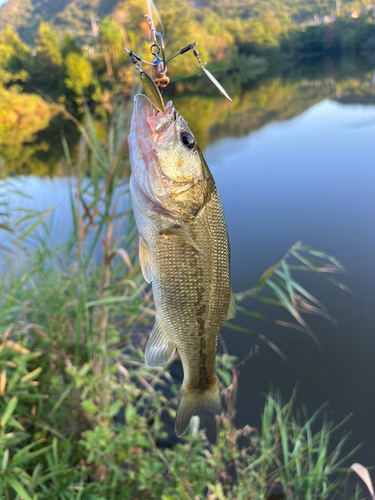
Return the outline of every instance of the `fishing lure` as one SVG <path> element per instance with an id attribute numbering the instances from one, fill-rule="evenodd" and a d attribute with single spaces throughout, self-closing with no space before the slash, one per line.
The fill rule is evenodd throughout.
<path id="1" fill-rule="evenodd" d="M 147 16 L 151 35 L 151 42 L 150 51 L 153 57 L 153 61 L 151 62 L 144 60 L 134 52 L 124 48 L 129 55 L 135 67 L 140 73 L 144 90 L 147 96 L 158 111 L 164 111 L 164 106 L 163 99 L 159 89 L 163 89 L 169 84 L 170 80 L 167 74 L 167 63 L 178 56 L 184 54 L 191 50 L 198 61 L 197 65 L 225 97 L 232 103 L 232 100 L 226 91 L 212 74 L 206 68 L 206 61 L 200 59 L 199 54 L 196 48 L 198 42 L 194 42 L 181 49 L 175 54 L 167 59 L 165 56 L 164 33 L 162 23 L 154 4 L 152 0 L 147 0 L 147 4 L 148 12 Z M 152 66 L 152 78 L 142 70 L 141 63 Z M 156 30 L 151 12 L 154 11 L 160 25 L 162 33 Z"/>

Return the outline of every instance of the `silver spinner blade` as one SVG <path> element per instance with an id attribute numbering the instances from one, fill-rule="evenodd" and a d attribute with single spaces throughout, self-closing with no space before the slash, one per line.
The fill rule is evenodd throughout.
<path id="1" fill-rule="evenodd" d="M 230 102 L 234 102 L 232 100 L 228 94 L 222 86 L 217 80 L 204 66 L 200 66 L 207 76 L 218 89 Z"/>

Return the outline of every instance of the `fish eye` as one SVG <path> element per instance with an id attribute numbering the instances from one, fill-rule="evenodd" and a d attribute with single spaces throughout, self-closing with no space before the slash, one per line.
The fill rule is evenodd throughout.
<path id="1" fill-rule="evenodd" d="M 184 131 L 180 134 L 181 141 L 184 145 L 186 147 L 189 149 L 193 149 L 195 145 L 195 139 L 193 135 L 188 132 Z"/>

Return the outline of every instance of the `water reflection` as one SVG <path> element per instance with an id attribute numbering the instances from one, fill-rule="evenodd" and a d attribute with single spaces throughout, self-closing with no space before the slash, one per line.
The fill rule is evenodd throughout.
<path id="1" fill-rule="evenodd" d="M 221 99 L 213 101 L 207 98 L 190 98 L 176 99 L 176 105 L 189 122 L 203 147 L 216 140 L 223 137 L 241 137 L 259 129 L 268 123 L 293 118 L 303 113 L 312 106 L 327 98 L 345 104 L 375 104 L 375 73 L 369 72 L 361 75 L 361 78 L 352 78 L 337 80 L 332 78 L 318 79 L 285 80 L 280 77 L 257 83 L 253 88 L 235 96 L 233 106 Z"/>
<path id="2" fill-rule="evenodd" d="M 293 118 L 303 113 L 312 106 L 328 98 L 344 104 L 375 104 L 375 71 L 355 69 L 351 66 L 340 71 L 326 69 L 324 77 L 321 73 L 301 77 L 291 76 L 287 78 L 279 76 L 251 83 L 242 88 L 242 82 L 223 77 L 223 82 L 233 97 L 233 104 L 218 96 L 217 92 L 202 78 L 180 82 L 165 93 L 165 100 L 172 98 L 181 113 L 189 123 L 202 149 L 211 143 L 222 137 L 241 137 L 259 129 L 268 123 Z M 5 123 L 0 125 L 0 154 L 3 158 L 6 173 L 42 175 L 57 175 L 62 172 L 63 150 L 61 140 L 62 131 L 67 138 L 73 156 L 77 155 L 78 143 L 78 132 L 74 124 L 58 115 L 52 105 L 44 103 L 44 109 L 39 112 L 32 98 L 24 94 L 19 95 L 16 102 L 9 91 L 9 117 Z M 12 116 L 17 114 L 22 107 L 22 112 L 17 119 L 12 120 Z M 7 94 L 2 97 L 7 100 Z"/>

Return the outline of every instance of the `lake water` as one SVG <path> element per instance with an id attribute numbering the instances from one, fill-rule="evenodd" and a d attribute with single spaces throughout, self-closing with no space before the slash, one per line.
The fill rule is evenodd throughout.
<path id="1" fill-rule="evenodd" d="M 326 305 L 338 322 L 337 327 L 323 319 L 311 316 L 307 320 L 322 344 L 321 352 L 309 338 L 295 331 L 270 326 L 260 321 L 238 317 L 241 324 L 265 334 L 282 349 L 289 359 L 286 363 L 266 345 L 260 345 L 260 353 L 250 360 L 241 371 L 238 399 L 237 424 L 253 424 L 259 420 L 259 409 L 270 384 L 281 388 L 284 398 L 289 396 L 295 384 L 299 383 L 298 401 L 306 404 L 310 412 L 329 399 L 328 416 L 338 421 L 353 411 L 349 426 L 353 431 L 350 443 L 364 443 L 355 459 L 369 465 L 375 464 L 375 143 L 375 106 L 345 105 L 324 99 L 297 118 L 268 125 L 247 137 L 222 139 L 206 148 L 205 156 L 216 180 L 223 202 L 229 229 L 232 253 L 232 284 L 235 292 L 248 288 L 259 278 L 262 272 L 274 262 L 297 240 L 326 251 L 335 256 L 348 270 L 342 281 L 354 291 L 354 296 L 339 289 L 317 276 L 300 276 L 301 282 Z M 242 358 L 255 340 L 229 330 L 224 336 L 229 352 Z M 249 307 L 277 318 L 278 312 L 268 306 L 250 303 Z"/>
<path id="2" fill-rule="evenodd" d="M 285 362 L 265 344 L 260 344 L 260 352 L 242 368 L 239 386 L 237 424 L 259 425 L 260 409 L 271 384 L 280 388 L 285 399 L 289 397 L 295 384 L 299 383 L 298 402 L 306 405 L 310 413 L 329 399 L 328 416 L 338 422 L 353 411 L 353 416 L 345 429 L 352 429 L 351 444 L 364 443 L 354 459 L 366 465 L 375 465 L 375 279 L 375 105 L 344 104 L 330 99 L 314 100 L 304 106 L 305 111 L 293 118 L 268 123 L 252 133 L 241 128 L 241 138 L 227 137 L 212 142 L 205 148 L 205 156 L 217 183 L 226 214 L 232 250 L 232 284 L 235 292 L 250 288 L 265 270 L 298 240 L 334 255 L 348 270 L 341 280 L 354 291 L 354 295 L 344 292 L 319 276 L 308 275 L 296 276 L 301 283 L 324 303 L 338 322 L 337 326 L 314 316 L 306 318 L 322 345 L 321 352 L 311 339 L 294 330 L 290 330 L 238 315 L 237 323 L 267 335 L 287 356 L 289 361 Z M 69 231 L 69 182 L 64 178 L 42 179 L 27 177 L 25 191 L 34 197 L 34 201 L 26 201 L 29 207 L 43 208 L 56 205 L 56 235 Z M 229 352 L 242 358 L 259 340 L 230 330 L 223 333 Z M 249 301 L 245 305 L 268 316 L 289 319 L 270 306 Z M 219 126 L 218 136 L 225 137 L 225 120 Z"/>

